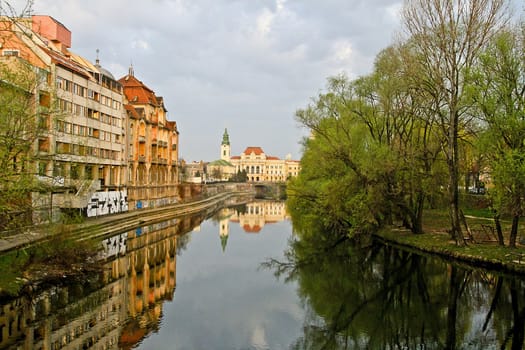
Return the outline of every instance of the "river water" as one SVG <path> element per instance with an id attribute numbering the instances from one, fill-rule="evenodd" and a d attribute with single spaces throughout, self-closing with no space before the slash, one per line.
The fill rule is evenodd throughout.
<path id="1" fill-rule="evenodd" d="M 376 244 L 365 249 L 343 246 L 330 250 L 318 249 L 317 244 L 292 244 L 292 226 L 282 202 L 260 201 L 219 210 L 211 215 L 204 213 L 143 227 L 103 240 L 101 256 L 108 261 L 104 273 L 60 286 L 53 286 L 33 296 L 22 296 L 4 303 L 0 309 L 0 349 L 255 349 L 522 349 L 525 320 L 525 282 L 521 276 L 502 276 L 489 271 L 451 265 L 438 259 L 419 256 Z M 271 257 L 285 264 L 265 264 Z"/>

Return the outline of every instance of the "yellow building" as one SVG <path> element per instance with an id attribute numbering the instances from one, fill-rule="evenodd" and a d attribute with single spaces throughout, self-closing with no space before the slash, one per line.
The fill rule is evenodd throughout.
<path id="1" fill-rule="evenodd" d="M 125 106 L 128 116 L 128 140 L 129 164 L 128 193 L 130 208 L 156 207 L 173 203 L 178 200 L 178 187 L 179 182 L 178 161 L 178 140 L 179 134 L 175 121 L 167 121 L 167 111 L 162 97 L 156 95 L 153 90 L 149 88 L 135 77 L 133 68 L 131 66 L 127 75 L 119 80 L 128 102 Z"/>
<path id="2" fill-rule="evenodd" d="M 300 170 L 300 162 L 296 160 L 292 160 L 288 155 L 285 160 L 274 156 L 266 155 L 262 148 L 253 146 L 247 147 L 243 153 L 239 156 L 230 156 L 231 150 L 227 130 L 225 130 L 221 147 L 221 160 L 228 162 L 233 168 L 230 169 L 226 168 L 231 174 L 235 174 L 245 172 L 248 182 L 286 182 L 289 178 L 297 176 Z"/>

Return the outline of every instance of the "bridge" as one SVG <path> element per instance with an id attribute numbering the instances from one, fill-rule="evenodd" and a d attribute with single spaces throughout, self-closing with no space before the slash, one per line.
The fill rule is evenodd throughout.
<path id="1" fill-rule="evenodd" d="M 258 182 L 253 184 L 255 191 L 255 198 L 263 199 L 261 198 L 270 199 L 286 199 L 286 183 L 262 182 Z"/>

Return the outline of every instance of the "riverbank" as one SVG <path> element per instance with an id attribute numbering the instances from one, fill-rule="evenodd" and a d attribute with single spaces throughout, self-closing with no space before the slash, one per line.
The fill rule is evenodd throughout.
<path id="1" fill-rule="evenodd" d="M 250 191 L 236 191 L 230 190 L 176 204 L 155 208 L 143 209 L 95 218 L 84 219 L 81 223 L 65 225 L 59 224 L 45 227 L 41 226 L 7 237 L 1 237 L 0 243 L 0 299 L 11 298 L 22 293 L 32 293 L 45 285 L 62 283 L 69 280 L 83 279 L 99 272 L 102 267 L 102 262 L 98 257 L 99 248 L 97 243 L 108 237 L 135 230 L 137 228 L 162 222 L 181 217 L 196 215 L 210 215 L 218 208 L 224 205 L 244 203 L 253 199 L 254 193 Z"/>
<path id="2" fill-rule="evenodd" d="M 521 246 L 514 248 L 499 245 L 493 241 L 482 241 L 470 242 L 465 246 L 457 246 L 446 231 L 441 231 L 435 230 L 422 234 L 416 235 L 405 229 L 397 227 L 387 227 L 375 234 L 374 238 L 385 244 L 421 254 L 437 256 L 452 263 L 466 265 L 471 268 L 479 267 L 501 273 L 505 273 L 525 275 L 525 248 Z"/>
<path id="3" fill-rule="evenodd" d="M 233 191 L 220 193 L 204 198 L 196 199 L 185 202 L 154 208 L 140 209 L 122 213 L 109 215 L 93 218 L 86 218 L 81 223 L 36 226 L 24 229 L 22 232 L 12 235 L 6 236 L 0 236 L 0 254 L 29 246 L 49 239 L 55 236 L 67 232 L 68 236 L 78 240 L 97 238 L 120 233 L 128 231 L 144 225 L 164 221 L 177 216 L 191 214 L 213 206 L 234 196 L 251 195 L 251 192 L 239 191 Z"/>

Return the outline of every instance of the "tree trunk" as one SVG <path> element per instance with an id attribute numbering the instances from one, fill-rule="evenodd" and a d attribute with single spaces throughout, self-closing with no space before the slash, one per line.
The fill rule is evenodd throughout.
<path id="1" fill-rule="evenodd" d="M 451 265 L 451 271 L 449 289 L 448 302 L 447 319 L 446 340 L 446 344 L 445 349 L 452 350 L 456 348 L 456 331 L 457 309 L 457 304 L 459 296 L 459 289 L 458 274 L 457 267 Z"/>
<path id="2" fill-rule="evenodd" d="M 448 191 L 449 197 L 449 208 L 450 222 L 451 226 L 450 231 L 451 238 L 455 240 L 457 245 L 464 245 L 463 237 L 460 223 L 459 208 L 459 197 L 457 184 L 458 184 L 457 174 L 457 170 L 455 168 L 453 160 L 449 160 L 449 187 Z"/>
<path id="3" fill-rule="evenodd" d="M 465 245 L 462 234 L 459 211 L 459 192 L 458 187 L 459 183 L 458 144 L 458 124 L 459 120 L 457 113 L 453 110 L 449 113 L 450 123 L 448 133 L 448 140 L 447 161 L 449 173 L 449 186 L 448 190 L 449 198 L 451 226 L 451 238 L 455 240 L 457 245 Z M 451 105 L 455 107 L 456 103 L 455 98 Z"/>
<path id="4" fill-rule="evenodd" d="M 469 226 L 464 215 L 463 211 L 460 208 L 459 212 L 460 216 L 460 220 L 461 220 L 466 231 L 469 239 L 473 244 L 474 242 L 474 238 Z"/>
<path id="5" fill-rule="evenodd" d="M 512 220 L 512 224 L 510 233 L 509 238 L 509 247 L 515 248 L 516 246 L 517 235 L 518 231 L 518 227 L 520 216 L 518 215 L 514 215 Z"/>
<path id="6" fill-rule="evenodd" d="M 504 239 L 499 215 L 495 215 L 494 218 L 494 219 L 496 230 L 499 246 L 504 246 Z"/>
<path id="7" fill-rule="evenodd" d="M 523 349 L 524 340 L 525 336 L 524 334 L 525 318 L 525 309 L 520 307 L 519 299 L 521 299 L 518 293 L 522 289 L 517 286 L 517 281 L 513 279 L 511 283 L 511 290 L 510 288 L 511 295 L 513 314 L 513 318 L 512 337 L 512 341 L 511 350 L 518 350 Z"/>
<path id="8" fill-rule="evenodd" d="M 417 204 L 416 214 L 415 219 L 413 232 L 417 234 L 422 234 L 423 232 L 423 215 L 424 207 L 425 195 L 421 193 L 421 194 L 418 195 Z"/>

